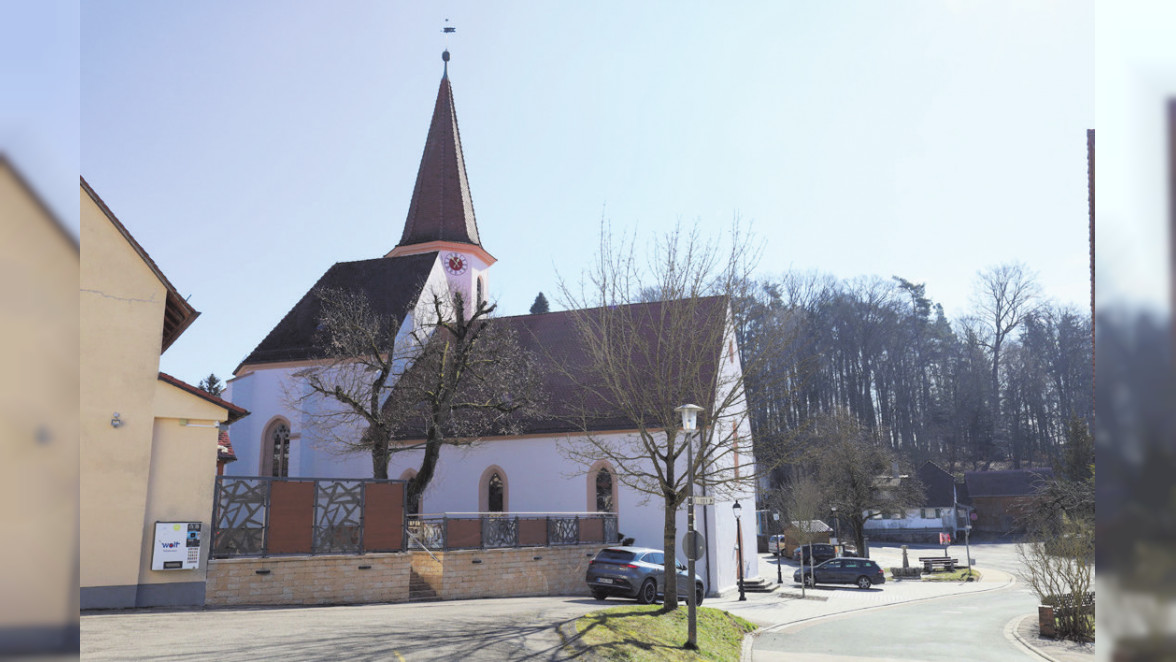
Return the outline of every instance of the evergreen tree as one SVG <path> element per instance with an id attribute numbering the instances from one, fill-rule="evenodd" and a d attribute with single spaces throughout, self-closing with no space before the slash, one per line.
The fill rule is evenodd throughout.
<path id="1" fill-rule="evenodd" d="M 550 312 L 548 301 L 542 292 L 540 292 L 535 299 L 530 309 L 530 314 L 541 314 Z"/>
<path id="2" fill-rule="evenodd" d="M 214 373 L 210 373 L 210 375 L 198 383 L 198 388 L 214 396 L 219 397 L 223 392 L 225 387 L 219 378 Z"/>

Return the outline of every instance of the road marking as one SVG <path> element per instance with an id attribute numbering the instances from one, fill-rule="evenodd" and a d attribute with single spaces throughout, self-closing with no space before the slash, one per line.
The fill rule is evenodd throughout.
<path id="1" fill-rule="evenodd" d="M 397 651 L 394 650 L 393 652 L 397 658 L 398 662 L 405 662 L 405 658 Z"/>

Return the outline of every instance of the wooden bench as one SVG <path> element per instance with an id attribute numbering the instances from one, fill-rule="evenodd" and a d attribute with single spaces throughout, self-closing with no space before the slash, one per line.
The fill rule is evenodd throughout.
<path id="1" fill-rule="evenodd" d="M 958 563 L 958 559 L 943 556 L 941 557 L 919 557 L 919 561 L 923 564 L 925 572 L 929 573 L 938 567 L 947 571 L 953 571 Z"/>

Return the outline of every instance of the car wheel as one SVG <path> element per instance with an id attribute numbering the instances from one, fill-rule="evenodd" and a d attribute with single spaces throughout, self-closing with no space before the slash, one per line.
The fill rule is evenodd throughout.
<path id="1" fill-rule="evenodd" d="M 813 577 L 810 575 L 804 577 L 804 585 L 807 587 L 815 587 L 815 582 Z"/>
<path id="2" fill-rule="evenodd" d="M 655 583 L 651 578 L 642 584 L 638 592 L 637 601 L 642 604 L 651 604 L 655 602 L 657 593 Z"/>
<path id="3" fill-rule="evenodd" d="M 696 591 L 695 602 L 696 606 L 702 604 L 704 597 L 704 590 L 702 586 L 697 586 Z"/>
<path id="4" fill-rule="evenodd" d="M 858 578 L 856 583 L 859 589 L 868 589 L 872 586 L 872 582 L 867 576 L 862 576 Z"/>
<path id="5" fill-rule="evenodd" d="M 593 598 L 599 601 L 604 601 L 607 596 L 607 592 L 597 589 L 593 589 L 592 594 Z"/>

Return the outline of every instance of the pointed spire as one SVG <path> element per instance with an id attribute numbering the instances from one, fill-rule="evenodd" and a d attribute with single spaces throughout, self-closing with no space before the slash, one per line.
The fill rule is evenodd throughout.
<path id="1" fill-rule="evenodd" d="M 451 85 L 446 71 L 450 53 L 446 50 L 442 56 L 445 66 L 408 213 L 400 243 L 389 255 L 401 255 L 416 252 L 408 246 L 439 241 L 480 246 L 480 240 L 467 179 Z"/>

